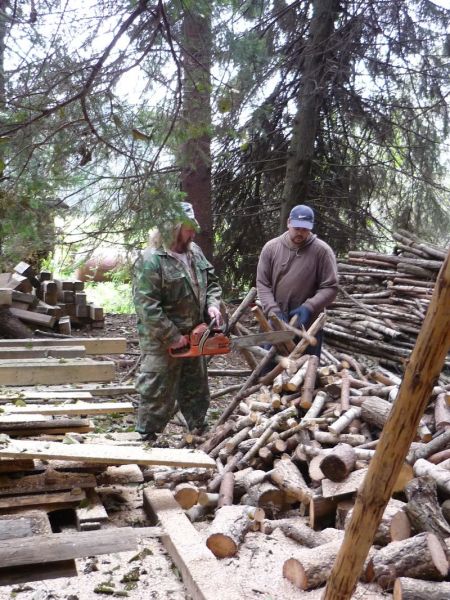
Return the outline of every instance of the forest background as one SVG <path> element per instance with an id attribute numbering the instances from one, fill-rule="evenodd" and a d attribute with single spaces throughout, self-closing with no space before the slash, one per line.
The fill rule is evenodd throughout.
<path id="1" fill-rule="evenodd" d="M 127 253 L 145 245 L 149 228 L 165 228 L 182 197 L 193 203 L 201 228 L 197 240 L 214 264 L 228 295 L 238 294 L 254 281 L 259 252 L 266 241 L 284 230 L 291 206 L 300 203 L 312 204 L 317 214 L 316 231 L 341 257 L 350 249 L 387 249 L 392 231 L 400 227 L 443 246 L 450 241 L 449 150 L 449 109 L 450 6 L 444 1 L 418 0 L 181 0 L 149 2 L 145 0 L 0 0 L 0 271 L 8 271 L 20 259 L 40 263 L 53 255 L 56 245 L 75 261 L 104 245 L 114 246 Z M 63 226 L 55 226 L 55 216 Z"/>

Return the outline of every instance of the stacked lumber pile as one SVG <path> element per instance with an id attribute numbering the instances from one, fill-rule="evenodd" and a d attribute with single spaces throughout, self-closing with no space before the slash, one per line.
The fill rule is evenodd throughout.
<path id="1" fill-rule="evenodd" d="M 396 244 L 393 254 L 384 254 L 376 252 L 349 252 L 347 260 L 338 263 L 340 286 L 340 294 L 328 311 L 328 321 L 325 327 L 327 344 L 339 350 L 356 355 L 361 353 L 378 358 L 388 367 L 401 365 L 408 357 L 412 349 L 429 304 L 436 278 L 448 251 L 431 244 L 420 241 L 407 232 L 401 231 L 393 234 Z M 450 367 L 450 358 L 446 364 Z"/>
<path id="2" fill-rule="evenodd" d="M 8 313 L 14 318 L 18 319 L 27 326 L 34 328 L 55 329 L 60 333 L 71 335 L 71 325 L 82 326 L 88 324 L 94 328 L 104 328 L 104 316 L 102 308 L 88 301 L 84 287 L 84 282 L 76 280 L 55 279 L 50 272 L 42 272 L 35 274 L 31 266 L 24 262 L 19 262 L 12 273 L 0 273 L 0 306 L 7 307 Z"/>

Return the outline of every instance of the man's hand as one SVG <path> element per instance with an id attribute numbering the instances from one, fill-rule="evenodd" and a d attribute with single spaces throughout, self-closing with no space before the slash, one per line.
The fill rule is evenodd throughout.
<path id="1" fill-rule="evenodd" d="M 297 327 L 303 326 L 306 328 L 309 326 L 312 314 L 312 311 L 304 305 L 301 305 L 297 308 L 292 310 L 289 314 L 289 318 L 296 316 L 297 318 Z"/>
<path id="2" fill-rule="evenodd" d="M 220 311 L 217 307 L 213 306 L 210 306 L 207 311 L 211 319 L 215 319 L 215 323 L 219 328 L 222 324 L 222 316 Z"/>
<path id="3" fill-rule="evenodd" d="M 189 345 L 189 337 L 185 335 L 181 335 L 179 339 L 171 345 L 172 350 L 173 349 L 179 349 Z"/>

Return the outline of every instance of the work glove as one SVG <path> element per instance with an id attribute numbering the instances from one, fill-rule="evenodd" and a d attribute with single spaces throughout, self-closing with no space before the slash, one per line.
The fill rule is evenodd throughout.
<path id="1" fill-rule="evenodd" d="M 213 306 L 210 306 L 207 311 L 209 316 L 211 320 L 215 318 L 216 319 L 215 324 L 219 328 L 222 324 L 222 316 L 220 311 L 217 307 Z"/>
<path id="2" fill-rule="evenodd" d="M 306 328 L 309 326 L 312 314 L 312 311 L 304 305 L 300 305 L 300 306 L 290 311 L 289 316 L 290 319 L 296 315 L 297 319 L 296 326 L 300 328 L 303 326 Z"/>

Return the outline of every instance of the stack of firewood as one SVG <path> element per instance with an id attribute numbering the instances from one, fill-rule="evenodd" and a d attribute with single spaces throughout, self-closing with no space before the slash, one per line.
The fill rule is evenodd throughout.
<path id="1" fill-rule="evenodd" d="M 34 328 L 55 329 L 62 334 L 70 334 L 72 325 L 81 326 L 88 324 L 95 328 L 100 328 L 104 326 L 104 318 L 103 309 L 92 302 L 88 302 L 83 282 L 75 280 L 54 279 L 52 274 L 48 272 L 42 272 L 35 274 L 31 266 L 24 262 L 19 262 L 11 273 L 0 273 L 0 306 L 7 310 L 10 320 L 18 320 L 26 325 Z M 3 314 L 2 323 L 8 323 Z M 22 334 L 18 327 L 19 338 Z"/>
<path id="2" fill-rule="evenodd" d="M 208 515 L 212 518 L 206 544 L 220 558 L 236 555 L 247 532 L 256 530 L 269 535 L 276 527 L 299 543 L 298 552 L 284 563 L 283 575 L 301 589 L 308 590 L 326 583 L 343 538 L 343 530 L 349 521 L 357 492 L 362 482 L 397 393 L 400 381 L 396 375 L 383 368 L 368 371 L 351 357 L 336 364 L 320 366 L 317 357 L 309 356 L 294 359 L 280 359 L 282 369 L 265 377 L 266 384 L 244 385 L 232 403 L 237 412 L 221 420 L 212 433 L 202 440 L 188 433 L 183 442 L 198 446 L 216 460 L 217 472 L 212 478 L 206 470 L 152 470 L 144 474 L 161 487 L 171 487 L 177 500 L 194 522 Z M 404 589 L 411 585 L 406 576 L 422 580 L 415 584 L 428 589 L 428 580 L 445 580 L 449 567 L 446 553 L 450 551 L 450 450 L 444 448 L 450 447 L 450 386 L 436 385 L 406 462 L 396 483 L 394 497 L 387 506 L 364 570 L 363 581 L 378 584 L 383 590 Z M 450 598 L 450 583 L 445 582 L 442 587 Z"/>
<path id="3" fill-rule="evenodd" d="M 173 487 L 175 497 L 193 521 L 209 515 L 212 519 L 207 539 L 208 546 L 217 557 L 233 557 L 249 531 L 268 534 L 277 529 L 298 542 L 298 551 L 283 564 L 283 575 L 300 589 L 307 590 L 323 585 L 329 576 L 343 538 L 343 530 L 349 521 L 357 493 L 375 453 L 380 434 L 396 399 L 401 380 L 393 371 L 377 366 L 371 370 L 349 353 L 340 353 L 325 361 L 303 354 L 328 318 L 322 313 L 306 332 L 298 331 L 300 342 L 290 341 L 266 351 L 259 349 L 255 355 L 260 362 L 251 370 L 245 381 L 222 414 L 211 434 L 203 439 L 188 433 L 180 444 L 199 447 L 217 461 L 217 473 L 212 477 L 203 470 L 150 470 L 144 475 L 157 485 Z M 424 589 L 424 594 L 413 596 L 418 600 L 429 597 L 429 581 L 441 581 L 443 597 L 450 597 L 450 583 L 446 579 L 449 568 L 447 555 L 450 551 L 450 468 L 445 461 L 450 458 L 450 387 L 442 376 L 436 382 L 414 441 L 394 487 L 394 497 L 387 506 L 363 572 L 363 585 L 377 584 L 379 591 L 397 589 L 395 598 L 409 598 L 410 576 L 418 580 L 412 587 Z M 253 289 L 228 321 L 235 334 L 246 333 L 238 321 L 245 308 L 254 301 Z M 251 309 L 261 329 L 292 327 L 272 318 L 267 322 L 258 306 Z"/>
<path id="4" fill-rule="evenodd" d="M 393 234 L 396 244 L 394 254 L 385 254 L 374 252 L 348 252 L 348 259 L 339 263 L 340 294 L 328 311 L 328 321 L 325 327 L 327 343 L 336 349 L 356 354 L 362 353 L 382 359 L 388 367 L 403 363 L 411 351 L 428 307 L 438 273 L 448 252 L 443 248 L 419 241 L 406 232 L 401 231 Z M 450 359 L 446 363 L 450 367 Z"/>

